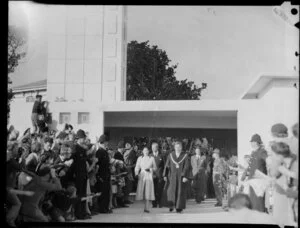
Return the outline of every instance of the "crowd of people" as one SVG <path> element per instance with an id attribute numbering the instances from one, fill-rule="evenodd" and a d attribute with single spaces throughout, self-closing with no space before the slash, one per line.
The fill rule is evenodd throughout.
<path id="1" fill-rule="evenodd" d="M 252 209 L 272 216 L 279 225 L 295 225 L 298 218 L 297 210 L 298 206 L 298 123 L 293 128 L 294 137 L 288 137 L 288 128 L 282 124 L 276 124 L 272 127 L 271 132 L 274 138 L 269 147 L 264 147 L 260 135 L 254 134 L 250 141 L 254 152 L 245 156 L 244 164 L 239 163 L 236 156 L 226 157 L 224 152 L 212 146 L 206 138 L 198 139 L 180 139 L 171 137 L 139 140 L 126 137 L 118 143 L 117 148 L 111 148 L 109 144 L 109 138 L 104 134 L 100 136 L 97 143 L 92 144 L 85 131 L 79 128 L 76 133 L 70 124 L 66 124 L 64 129 L 59 132 L 52 131 L 48 124 L 52 121 L 47 112 L 47 102 L 42 102 L 39 95 L 32 110 L 32 123 L 33 127 L 28 129 L 20 136 L 18 131 L 12 126 L 8 129 L 7 162 L 7 179 L 6 222 L 12 227 L 21 222 L 42 222 L 55 221 L 59 222 L 89 219 L 93 215 L 100 213 L 113 213 L 113 209 L 129 207 L 133 202 L 131 193 L 136 193 L 135 200 L 145 200 L 144 213 L 150 213 L 151 208 L 166 207 L 181 214 L 186 207 L 186 200 L 193 198 L 198 205 L 208 198 L 217 198 L 216 207 L 222 207 L 227 210 L 224 199 L 229 199 L 229 208 L 234 206 L 232 199 L 248 199 Z M 242 173 L 240 180 L 238 170 Z"/>

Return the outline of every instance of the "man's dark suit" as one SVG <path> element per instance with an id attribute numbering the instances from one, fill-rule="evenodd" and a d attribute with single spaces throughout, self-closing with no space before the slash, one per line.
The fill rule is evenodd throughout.
<path id="1" fill-rule="evenodd" d="M 77 144 L 74 144 L 73 150 L 74 152 L 71 158 L 74 160 L 74 161 L 68 171 L 68 175 L 65 176 L 73 178 L 69 180 L 75 180 L 75 186 L 77 190 L 77 195 L 79 198 L 84 197 L 86 196 L 87 184 L 87 180 L 88 178 L 86 165 L 87 157 L 87 151 L 85 147 Z M 85 202 L 81 202 L 77 203 L 75 207 L 75 214 L 77 218 L 83 218 L 86 214 L 85 206 Z"/>
<path id="2" fill-rule="evenodd" d="M 154 187 L 155 195 L 155 199 L 156 200 L 152 201 L 153 207 L 156 207 L 158 204 L 160 208 L 162 206 L 161 198 L 162 196 L 164 186 L 163 173 L 165 163 L 164 160 L 164 159 L 160 152 L 156 157 L 152 152 L 152 156 L 154 157 L 157 169 L 154 173 L 153 176 Z"/>
<path id="3" fill-rule="evenodd" d="M 120 160 L 124 162 L 124 158 L 121 152 L 117 151 L 116 151 L 114 155 L 114 159 Z"/>
<path id="4" fill-rule="evenodd" d="M 111 174 L 110 173 L 110 160 L 108 152 L 104 149 L 100 147 L 97 151 L 96 154 L 97 159 L 98 157 L 98 161 L 97 165 L 99 166 L 98 173 L 96 174 L 97 180 L 95 187 L 97 191 L 102 193 L 100 197 L 98 199 L 98 206 L 99 212 L 103 213 L 107 213 L 109 211 L 109 207 L 110 183 Z"/>

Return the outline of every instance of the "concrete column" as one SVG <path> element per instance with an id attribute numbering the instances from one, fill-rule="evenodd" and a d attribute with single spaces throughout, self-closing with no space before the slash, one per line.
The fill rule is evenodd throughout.
<path id="1" fill-rule="evenodd" d="M 92 126 L 90 128 L 90 132 L 89 132 L 92 143 L 95 143 L 98 138 L 104 133 L 104 114 L 103 110 L 98 110 L 93 113 L 92 114 Z"/>

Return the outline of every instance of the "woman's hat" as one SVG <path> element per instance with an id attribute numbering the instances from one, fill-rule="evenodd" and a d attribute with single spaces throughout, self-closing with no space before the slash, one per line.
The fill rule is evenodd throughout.
<path id="1" fill-rule="evenodd" d="M 101 143 L 101 144 L 105 142 L 108 142 L 108 139 L 106 135 L 104 134 L 102 135 L 101 135 L 99 139 L 99 143 Z"/>
<path id="2" fill-rule="evenodd" d="M 64 132 L 60 132 L 56 138 L 59 139 L 64 140 L 68 135 L 68 134 Z"/>
<path id="3" fill-rule="evenodd" d="M 76 136 L 78 139 L 85 138 L 86 138 L 86 136 L 85 132 L 81 129 L 80 128 L 77 132 Z"/>
<path id="4" fill-rule="evenodd" d="M 260 144 L 262 144 L 262 141 L 260 135 L 256 134 L 254 134 L 251 138 L 250 142 L 256 142 Z"/>
<path id="5" fill-rule="evenodd" d="M 276 123 L 278 124 L 273 125 L 271 129 L 272 134 L 276 137 L 288 137 L 288 129 L 285 125 L 281 123 Z"/>
<path id="6" fill-rule="evenodd" d="M 118 144 L 118 149 L 122 149 L 125 148 L 125 144 L 124 141 L 120 141 Z"/>

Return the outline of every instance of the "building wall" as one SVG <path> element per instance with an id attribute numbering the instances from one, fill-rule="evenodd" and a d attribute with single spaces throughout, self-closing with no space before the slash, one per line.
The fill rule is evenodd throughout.
<path id="1" fill-rule="evenodd" d="M 122 100 L 124 97 L 122 90 L 124 81 L 122 76 L 125 70 L 121 67 L 125 60 L 126 47 L 124 26 L 125 8 L 122 6 L 100 6 L 102 5 L 84 6 L 57 6 L 52 9 L 49 20 L 48 39 L 48 50 L 47 91 L 49 100 L 54 101 L 58 98 L 64 98 L 68 101 L 92 101 L 98 104 L 101 102 L 114 102 Z"/>

